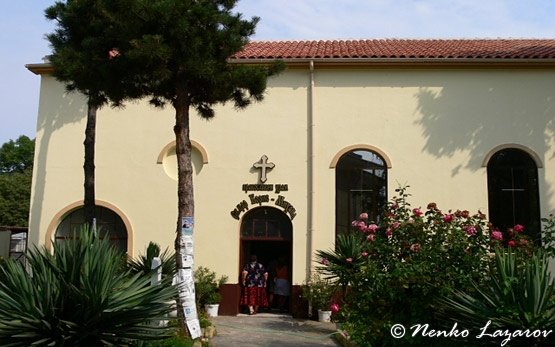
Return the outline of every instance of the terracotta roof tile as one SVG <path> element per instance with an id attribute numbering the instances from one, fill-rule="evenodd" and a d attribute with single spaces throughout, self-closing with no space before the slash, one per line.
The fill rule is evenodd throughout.
<path id="1" fill-rule="evenodd" d="M 231 60 L 274 59 L 336 59 L 340 58 L 357 59 L 460 59 L 555 59 L 555 39 L 469 39 L 447 40 L 378 39 L 372 40 L 281 41 L 255 41 L 248 44 L 244 50 L 233 56 Z"/>

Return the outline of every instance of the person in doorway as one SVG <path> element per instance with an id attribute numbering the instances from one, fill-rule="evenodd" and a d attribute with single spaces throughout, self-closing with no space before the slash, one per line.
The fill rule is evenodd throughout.
<path id="1" fill-rule="evenodd" d="M 242 276 L 243 294 L 241 298 L 241 305 L 245 305 L 248 306 L 250 315 L 258 313 L 259 307 L 267 307 L 268 303 L 266 293 L 266 289 L 268 274 L 263 265 L 257 261 L 257 255 L 251 255 L 250 262 L 245 265 L 242 272 Z"/>
<path id="2" fill-rule="evenodd" d="M 268 302 L 269 311 L 270 311 L 274 308 L 275 304 L 274 297 L 275 279 L 276 275 L 276 268 L 278 263 L 277 259 L 272 259 L 269 263 L 267 267 L 268 276 L 267 287 L 268 298 L 269 304 Z"/>
<path id="3" fill-rule="evenodd" d="M 274 289 L 274 295 L 276 298 L 278 303 L 278 307 L 281 312 L 287 312 L 286 304 L 287 300 L 290 295 L 290 290 L 289 273 L 287 265 L 285 259 L 282 255 L 278 260 L 278 264 L 276 268 L 275 284 Z"/>

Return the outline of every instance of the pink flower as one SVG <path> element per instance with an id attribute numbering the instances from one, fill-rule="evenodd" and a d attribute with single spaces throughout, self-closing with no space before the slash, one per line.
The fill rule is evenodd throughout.
<path id="1" fill-rule="evenodd" d="M 347 258 L 344 260 L 348 263 L 352 263 L 353 259 L 350 257 L 348 258 Z"/>
<path id="2" fill-rule="evenodd" d="M 471 236 L 476 234 L 477 231 L 475 227 L 473 226 L 467 226 L 465 227 L 464 228 L 464 229 L 467 235 Z"/>
<path id="3" fill-rule="evenodd" d="M 417 252 L 421 250 L 421 245 L 419 243 L 415 243 L 410 246 L 410 250 L 414 252 Z"/>
<path id="4" fill-rule="evenodd" d="M 445 214 L 443 217 L 444 222 L 448 223 L 452 222 L 454 217 L 453 214 Z"/>
<path id="5" fill-rule="evenodd" d="M 516 247 L 516 242 L 514 240 L 510 240 L 508 243 L 508 246 L 512 248 Z"/>
<path id="6" fill-rule="evenodd" d="M 386 236 L 391 237 L 392 237 L 393 231 L 391 228 L 387 228 L 386 231 Z"/>
<path id="7" fill-rule="evenodd" d="M 491 234 L 492 239 L 500 241 L 503 240 L 503 234 L 498 230 L 494 230 Z"/>
<path id="8" fill-rule="evenodd" d="M 112 59 L 117 57 L 120 56 L 120 53 L 118 49 L 116 48 L 111 49 L 108 53 L 109 60 L 110 59 Z"/>
<path id="9" fill-rule="evenodd" d="M 359 219 L 363 220 L 367 220 L 369 217 L 367 213 L 362 213 L 359 215 Z"/>
<path id="10" fill-rule="evenodd" d="M 340 310 L 340 308 L 339 304 L 335 303 L 332 303 L 329 307 L 331 312 L 335 314 L 336 312 L 337 314 Z"/>
<path id="11" fill-rule="evenodd" d="M 413 214 L 417 217 L 420 217 L 423 213 L 420 208 L 416 208 L 412 210 Z"/>
<path id="12" fill-rule="evenodd" d="M 351 222 L 352 227 L 357 227 L 359 222 L 358 220 L 355 220 Z"/>
<path id="13" fill-rule="evenodd" d="M 375 240 L 375 234 L 369 234 L 367 237 L 367 241 L 372 242 Z"/>
<path id="14" fill-rule="evenodd" d="M 326 258 L 322 258 L 320 263 L 323 265 L 327 265 L 325 266 L 329 265 L 329 260 Z"/>
<path id="15" fill-rule="evenodd" d="M 400 227 L 401 223 L 399 222 L 395 222 L 391 224 L 391 228 L 394 229 L 396 229 Z"/>
<path id="16" fill-rule="evenodd" d="M 363 257 L 367 257 L 368 255 L 368 253 L 366 252 L 362 252 L 361 255 Z"/>
<path id="17" fill-rule="evenodd" d="M 365 229 L 368 231 L 372 233 L 375 233 L 376 231 L 379 227 L 379 226 L 375 224 L 371 224 Z"/>
<path id="18" fill-rule="evenodd" d="M 362 221 L 359 221 L 357 225 L 358 229 L 363 232 L 366 230 L 366 223 Z"/>
<path id="19" fill-rule="evenodd" d="M 522 225 L 518 224 L 514 226 L 513 229 L 515 232 L 519 233 L 524 231 L 524 226 Z"/>

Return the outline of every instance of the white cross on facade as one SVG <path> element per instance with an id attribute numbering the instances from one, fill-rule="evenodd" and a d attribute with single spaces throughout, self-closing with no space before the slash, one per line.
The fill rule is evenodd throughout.
<path id="1" fill-rule="evenodd" d="M 253 166 L 254 168 L 259 169 L 261 170 L 260 177 L 260 182 L 265 183 L 267 179 L 266 174 L 268 169 L 271 169 L 275 167 L 275 164 L 270 162 L 270 163 L 267 162 L 268 158 L 266 155 L 263 155 L 260 160 L 260 161 L 254 163 Z"/>

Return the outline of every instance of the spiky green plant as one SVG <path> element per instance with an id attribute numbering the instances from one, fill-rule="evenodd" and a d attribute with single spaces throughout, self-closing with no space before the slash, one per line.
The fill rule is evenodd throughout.
<path id="1" fill-rule="evenodd" d="M 175 258 L 175 253 L 165 249 L 162 253 L 159 245 L 153 242 L 150 242 L 146 250 L 146 255 L 139 255 L 138 258 L 132 258 L 128 260 L 128 266 L 133 274 L 139 273 L 148 274 L 152 273 L 152 262 L 154 257 L 159 257 L 161 261 L 162 274 L 166 276 L 174 276 L 176 267 Z"/>
<path id="2" fill-rule="evenodd" d="M 363 246 L 365 242 L 365 238 L 359 233 L 339 234 L 336 239 L 335 249 L 331 250 L 320 250 L 316 251 L 319 264 L 316 268 L 327 279 L 338 282 L 342 289 L 343 296 L 349 283 L 354 277 L 354 274 L 359 271 L 359 267 L 366 261 L 362 256 Z"/>
<path id="3" fill-rule="evenodd" d="M 170 302 L 176 295 L 175 288 L 166 282 L 156 286 L 150 286 L 150 278 L 141 274 L 131 275 L 129 271 L 122 271 L 122 253 L 110 245 L 108 238 L 101 240 L 96 237 L 84 227 L 75 238 L 53 245 L 53 254 L 44 248 L 31 250 L 28 256 L 28 271 L 19 264 L 9 261 L 0 270 L 6 280 L 0 283 L 0 346 L 79 346 L 128 345 L 134 341 L 159 339 L 171 336 L 171 330 L 155 323 L 165 318 L 172 309 Z"/>
<path id="4" fill-rule="evenodd" d="M 454 291 L 452 297 L 444 299 L 445 309 L 444 313 L 448 319 L 458 322 L 460 326 L 477 331 L 481 329 L 489 322 L 488 330 L 492 331 L 498 329 L 511 331 L 522 330 L 552 330 L 555 326 L 555 283 L 550 274 L 548 256 L 540 250 L 536 251 L 531 257 L 525 256 L 510 250 L 498 249 L 495 255 L 495 264 L 492 268 L 489 279 L 484 286 L 475 285 L 472 293 Z M 542 343 L 547 341 L 532 341 L 528 338 L 526 342 Z M 552 343 L 554 337 L 549 336 Z"/>

